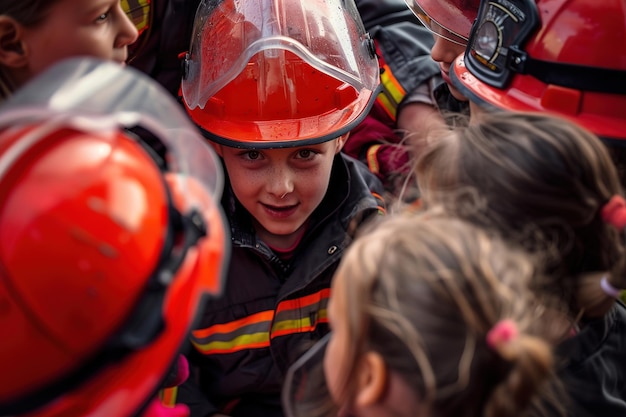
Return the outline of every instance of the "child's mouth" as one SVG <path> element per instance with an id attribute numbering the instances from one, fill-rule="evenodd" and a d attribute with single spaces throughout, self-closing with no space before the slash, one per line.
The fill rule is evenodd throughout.
<path id="1" fill-rule="evenodd" d="M 283 218 L 287 217 L 291 215 L 297 210 L 298 204 L 285 206 L 275 206 L 264 204 L 263 205 L 267 213 L 274 217 L 278 217 Z"/>

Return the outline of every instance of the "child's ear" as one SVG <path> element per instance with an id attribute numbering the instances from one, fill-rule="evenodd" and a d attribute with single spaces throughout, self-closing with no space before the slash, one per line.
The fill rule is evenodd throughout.
<path id="1" fill-rule="evenodd" d="M 359 407 L 367 407 L 382 401 L 387 384 L 388 375 L 386 365 L 381 355 L 376 352 L 369 351 L 365 353 L 361 359 L 360 365 L 358 369 L 357 391 L 355 399 L 355 405 Z"/>
<path id="2" fill-rule="evenodd" d="M 25 53 L 22 38 L 21 38 L 23 29 L 21 24 L 20 24 L 14 19 L 5 15 L 0 15 L 0 65 L 11 68 L 19 68 L 25 66 L 28 62 L 27 54 Z"/>
<path id="3" fill-rule="evenodd" d="M 345 144 L 346 143 L 349 136 L 349 133 L 346 133 L 338 138 L 335 142 L 336 143 L 336 147 L 335 154 L 338 154 L 342 149 Z"/>

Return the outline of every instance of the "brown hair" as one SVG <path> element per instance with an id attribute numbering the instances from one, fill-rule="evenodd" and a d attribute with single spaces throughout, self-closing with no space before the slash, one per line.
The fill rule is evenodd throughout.
<path id="1" fill-rule="evenodd" d="M 13 0 L 0 0 L 0 15 L 6 15 L 11 17 L 21 24 L 28 27 L 36 25 L 44 19 L 51 8 L 58 0 L 21 0 L 17 1 Z"/>
<path id="2" fill-rule="evenodd" d="M 541 395 L 551 392 L 546 384 L 552 374 L 553 359 L 551 345 L 561 339 L 567 327 L 566 320 L 548 319 L 549 311 L 535 301 L 527 286 L 534 269 L 526 253 L 514 251 L 477 228 L 458 219 L 404 214 L 390 216 L 377 224 L 374 229 L 356 239 L 345 254 L 338 271 L 350 286 L 343 301 L 346 308 L 352 351 L 346 355 L 352 362 L 343 364 L 340 385 L 348 402 L 355 396 L 354 376 L 359 357 L 366 351 L 376 351 L 383 357 L 389 369 L 401 376 L 434 416 L 474 416 L 501 417 L 525 415 L 523 411 L 542 400 L 555 410 L 560 408 Z M 492 328 L 505 319 L 513 320 L 520 334 L 506 346 L 488 346 L 487 335 Z"/>
<path id="3" fill-rule="evenodd" d="M 611 284 L 619 288 L 626 288 L 626 266 L 624 260 L 624 246 L 619 232 L 601 219 L 601 210 L 612 196 L 622 194 L 617 173 L 606 148 L 594 134 L 563 119 L 543 114 L 512 112 L 483 114 L 478 121 L 445 136 L 424 153 L 417 164 L 417 173 L 424 205 L 441 205 L 455 215 L 490 229 L 542 257 L 547 280 L 534 282 L 534 289 L 558 297 L 565 302 L 574 318 L 580 313 L 590 317 L 601 316 L 613 306 L 614 299 L 604 293 L 599 281 L 606 273 Z"/>
<path id="4" fill-rule="evenodd" d="M 9 17 L 13 19 L 17 22 L 26 27 L 33 27 L 37 25 L 45 19 L 51 8 L 58 0 L 0 0 L 0 15 Z M 10 96 L 15 87 L 5 73 L 2 67 L 0 67 L 0 102 Z"/>

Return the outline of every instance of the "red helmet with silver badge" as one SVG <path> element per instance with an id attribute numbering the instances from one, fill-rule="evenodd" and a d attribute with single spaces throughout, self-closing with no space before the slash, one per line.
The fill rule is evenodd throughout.
<path id="1" fill-rule="evenodd" d="M 474 101 L 502 109 L 547 112 L 564 116 L 607 139 L 626 139 L 626 43 L 618 41 L 626 39 L 626 3 L 622 0 L 606 0 L 599 2 L 580 0 L 483 0 L 465 55 L 457 60 L 451 75 L 454 84 L 461 92 Z"/>
<path id="2" fill-rule="evenodd" d="M 480 0 L 405 0 L 407 5 L 426 28 L 435 34 L 444 38 L 452 42 L 463 46 L 467 45 L 471 28 L 478 12 Z"/>

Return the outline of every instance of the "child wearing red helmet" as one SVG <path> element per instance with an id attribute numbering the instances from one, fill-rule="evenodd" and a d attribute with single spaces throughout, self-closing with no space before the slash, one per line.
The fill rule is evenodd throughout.
<path id="1" fill-rule="evenodd" d="M 379 90 L 379 72 L 375 54 L 353 1 L 265 1 L 243 2 L 228 0 L 220 2 L 202 2 L 197 12 L 192 44 L 184 63 L 185 75 L 181 84 L 182 101 L 188 113 L 221 157 L 228 177 L 222 204 L 231 228 L 232 254 L 224 296 L 206 305 L 205 312 L 192 334 L 194 354 L 189 356 L 193 377 L 179 388 L 176 400 L 190 406 L 193 415 L 282 416 L 281 387 L 286 369 L 306 348 L 329 332 L 326 313 L 331 278 L 356 226 L 382 212 L 382 183 L 361 163 L 340 152 L 350 131 L 367 113 Z"/>
<path id="2" fill-rule="evenodd" d="M 99 415 L 126 417 L 180 417 L 189 415 L 185 407 L 165 409 L 155 395 L 161 387 L 183 382 L 186 375 L 183 353 L 193 323 L 203 303 L 221 293 L 227 236 L 218 203 L 223 182 L 219 161 L 174 100 L 162 88 L 142 74 L 110 62 L 83 58 L 63 61 L 34 78 L 3 105 L 0 114 L 0 222 L 4 234 L 0 247 L 0 322 L 4 336 L 0 348 L 0 415 L 50 417 Z"/>
<path id="3" fill-rule="evenodd" d="M 621 43 L 614 45 L 613 40 L 626 38 L 626 4 L 620 0 L 610 0 L 592 5 L 582 0 L 562 0 L 555 2 L 546 2 L 542 0 L 502 2 L 497 0 L 492 2 L 482 2 L 465 55 L 458 58 L 451 73 L 451 78 L 456 88 L 478 105 L 490 110 L 527 111 L 545 112 L 562 116 L 590 130 L 601 137 L 613 150 L 623 148 L 626 135 L 626 47 Z"/>
<path id="4" fill-rule="evenodd" d="M 432 59 L 439 64 L 441 75 L 445 82 L 440 84 L 433 92 L 434 97 L 441 111 L 457 113 L 469 114 L 469 106 L 468 99 L 451 83 L 450 72 L 455 59 L 464 52 L 468 42 L 470 30 L 477 13 L 480 0 L 405 0 L 407 5 L 427 29 L 431 31 L 434 37 L 434 42 L 431 52 Z"/>
<path id="5" fill-rule="evenodd" d="M 362 18 L 366 30 L 371 34 L 379 61 L 382 90 L 364 120 L 355 126 L 343 149 L 345 153 L 364 162 L 382 182 L 388 192 L 395 195 L 414 182 L 408 181 L 412 148 L 408 143 L 422 143 L 432 128 L 443 124 L 432 97 L 431 89 L 440 82 L 439 71 L 436 65 L 429 57 L 433 38 L 406 7 L 403 0 L 355 0 L 357 9 Z M 196 0 L 180 2 L 163 0 L 122 0 L 122 5 L 137 24 L 140 34 L 138 41 L 133 45 L 129 64 L 151 75 L 175 95 L 178 95 L 183 69 L 182 58 L 189 48 L 194 14 L 200 1 Z M 163 28 L 168 28 L 166 37 Z"/>

